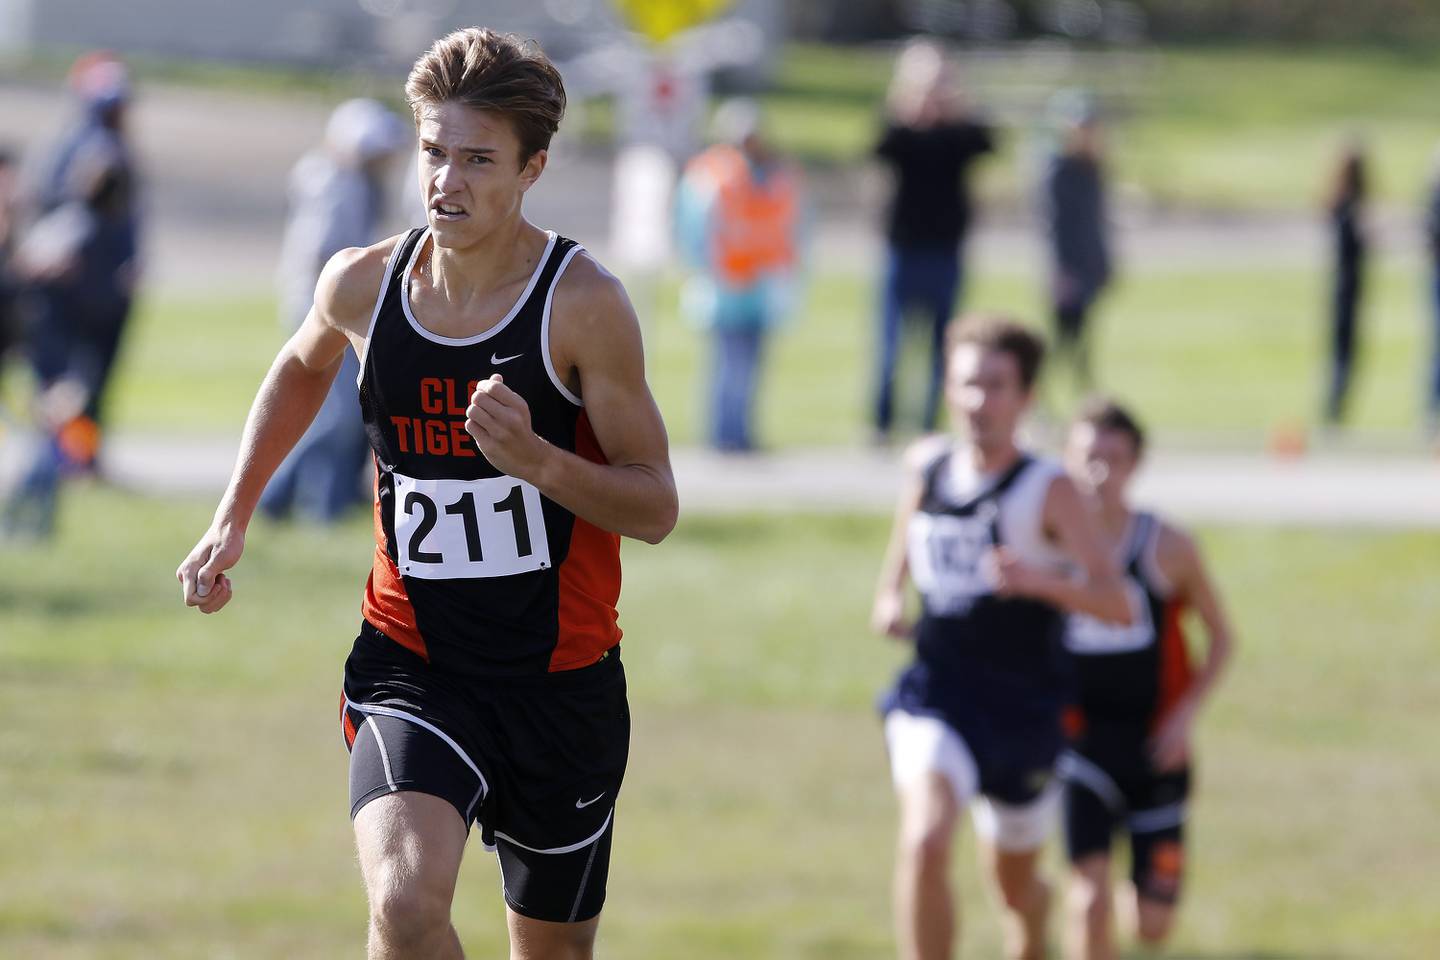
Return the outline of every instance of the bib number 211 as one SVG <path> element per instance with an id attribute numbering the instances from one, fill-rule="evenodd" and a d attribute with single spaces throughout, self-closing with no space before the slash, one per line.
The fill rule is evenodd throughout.
<path id="1" fill-rule="evenodd" d="M 423 579 L 491 578 L 535 571 L 551 566 L 539 491 L 531 484 L 506 476 L 472 481 L 415 479 L 398 474 L 394 474 L 395 507 L 394 526 L 400 573 Z"/>

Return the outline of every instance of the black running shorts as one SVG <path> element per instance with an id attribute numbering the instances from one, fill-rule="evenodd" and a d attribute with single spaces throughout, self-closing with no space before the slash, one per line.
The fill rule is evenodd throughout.
<path id="1" fill-rule="evenodd" d="M 373 798 L 404 790 L 423 792 L 449 801 L 466 825 L 480 824 L 482 843 L 499 854 L 506 903 L 520 915 L 554 922 L 577 922 L 596 917 L 604 903 L 615 808 L 627 761 L 630 723 L 624 673 L 617 646 L 598 663 L 582 669 L 538 676 L 459 679 L 434 673 L 424 660 L 365 625 L 346 664 L 341 721 L 350 756 L 350 799 L 352 819 Z"/>
<path id="2" fill-rule="evenodd" d="M 1191 777 L 1189 768 L 1163 772 L 1155 771 L 1141 754 L 1122 764 L 1105 752 L 1087 753 L 1072 750 L 1062 757 L 1059 768 L 1066 785 L 1064 807 L 1067 853 L 1072 864 L 1097 853 L 1108 854 L 1116 831 L 1128 832 L 1131 848 L 1131 877 L 1140 898 L 1173 905 L 1180 895 L 1184 856 L 1184 829 Z"/>

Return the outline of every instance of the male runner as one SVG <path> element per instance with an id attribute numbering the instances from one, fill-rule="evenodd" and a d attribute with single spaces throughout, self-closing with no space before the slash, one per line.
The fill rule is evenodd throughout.
<path id="1" fill-rule="evenodd" d="M 478 820 L 486 847 L 498 848 L 513 958 L 589 958 L 605 892 L 614 810 L 628 751 L 629 718 L 618 644 L 619 536 L 660 542 L 675 524 L 677 503 L 663 423 L 645 381 L 639 325 L 621 284 L 572 241 L 535 227 L 522 216 L 522 198 L 545 169 L 548 145 L 566 104 L 561 77 L 540 51 L 512 36 L 473 27 L 442 38 L 416 62 L 405 88 L 416 119 L 427 227 L 331 258 L 320 279 L 310 316 L 279 354 L 252 407 L 235 472 L 212 525 L 179 569 L 186 603 L 212 614 L 233 595 L 226 571 L 240 559 L 245 529 L 268 478 L 314 417 L 349 344 L 360 359 L 360 406 L 377 465 L 374 566 L 362 605 L 363 621 L 345 670 L 341 720 L 350 756 L 350 800 L 360 862 L 370 904 L 369 957 L 460 958 L 462 949 L 448 917 L 469 825 Z"/>
<path id="2" fill-rule="evenodd" d="M 1045 347 L 1032 332 L 1009 320 L 984 316 L 966 319 L 952 332 L 945 389 L 953 421 L 966 427 L 962 435 L 921 441 L 908 454 L 909 479 L 901 498 L 874 608 L 873 627 L 893 637 L 914 637 L 917 655 L 882 702 L 892 775 L 902 810 L 894 893 L 899 954 L 907 960 L 949 959 L 956 929 L 947 868 L 959 812 L 973 804 L 976 827 L 1005 907 L 1007 953 L 1014 958 L 1043 956 L 1049 889 L 1036 870 L 1038 855 L 1054 818 L 1058 794 L 1053 771 L 1062 745 L 1061 710 L 1066 698 L 1066 661 L 1060 644 L 1065 608 L 1119 620 L 1129 616 L 1123 589 L 1074 486 L 1058 465 L 1019 449 L 1015 433 L 1029 405 Z M 906 576 L 921 594 L 921 616 L 913 627 L 904 619 Z"/>
<path id="3" fill-rule="evenodd" d="M 1160 946 L 1170 931 L 1180 891 L 1185 807 L 1190 785 L 1190 745 L 1195 717 L 1233 652 L 1232 633 L 1194 541 L 1186 533 L 1148 513 L 1131 511 L 1126 491 L 1144 448 L 1144 433 L 1128 411 L 1103 399 L 1089 405 L 1071 427 L 1066 467 L 1084 494 L 1101 530 L 1105 546 L 1124 571 L 1135 617 L 1127 627 L 1098 622 L 1084 614 L 1070 617 L 1065 643 L 1076 659 L 1078 698 L 1067 718 L 1072 747 L 1061 760 L 1068 853 L 1072 868 L 1066 954 L 1073 960 L 1111 960 L 1115 957 L 1110 876 L 1110 844 L 1117 829 L 1130 835 L 1135 934 L 1146 946 Z M 1209 643 L 1204 664 L 1192 676 L 1180 617 L 1186 606 L 1193 606 L 1206 629 Z"/>

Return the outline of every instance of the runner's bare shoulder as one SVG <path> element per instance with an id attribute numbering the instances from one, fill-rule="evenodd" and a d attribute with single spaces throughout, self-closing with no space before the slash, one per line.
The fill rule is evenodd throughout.
<path id="1" fill-rule="evenodd" d="M 621 281 L 582 248 L 575 256 L 555 286 L 552 321 L 569 336 L 583 338 L 612 336 L 618 327 L 628 327 L 636 324 L 633 308 Z"/>
<path id="2" fill-rule="evenodd" d="M 1173 590 L 1174 585 L 1186 582 L 1192 571 L 1198 569 L 1200 562 L 1200 550 L 1192 534 L 1186 529 L 1167 520 L 1161 520 L 1156 537 L 1154 551 L 1154 559 L 1167 590 Z"/>
<path id="3" fill-rule="evenodd" d="M 333 255 L 323 269 L 316 288 L 315 303 L 317 316 L 327 325 L 353 336 L 363 337 L 367 335 L 370 321 L 391 255 L 404 234 L 391 237 L 370 246 L 346 248 Z"/>
<path id="4" fill-rule="evenodd" d="M 575 256 L 554 286 L 551 317 L 550 348 L 552 362 L 568 388 L 580 393 L 579 370 L 593 374 L 602 369 L 625 380 L 643 379 L 643 349 L 639 321 L 621 281 L 582 249 Z"/>
<path id="5" fill-rule="evenodd" d="M 905 449 L 902 456 L 902 463 L 907 474 L 917 476 L 923 473 L 943 455 L 952 449 L 953 443 L 951 438 L 943 434 L 936 433 L 920 437 L 910 442 Z"/>

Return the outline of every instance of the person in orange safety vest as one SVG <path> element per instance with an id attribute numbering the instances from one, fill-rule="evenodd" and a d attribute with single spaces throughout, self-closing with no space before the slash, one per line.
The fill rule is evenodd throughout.
<path id="1" fill-rule="evenodd" d="M 713 345 L 709 401 L 708 438 L 717 450 L 743 453 L 756 448 L 752 417 L 767 334 L 790 314 L 803 231 L 802 188 L 798 171 L 774 152 L 762 135 L 759 111 L 751 101 L 732 99 L 718 109 L 715 124 L 719 142 L 689 161 L 677 191 L 676 224 L 680 250 L 691 273 L 682 291 L 682 304 L 688 317 L 712 335 Z"/>

